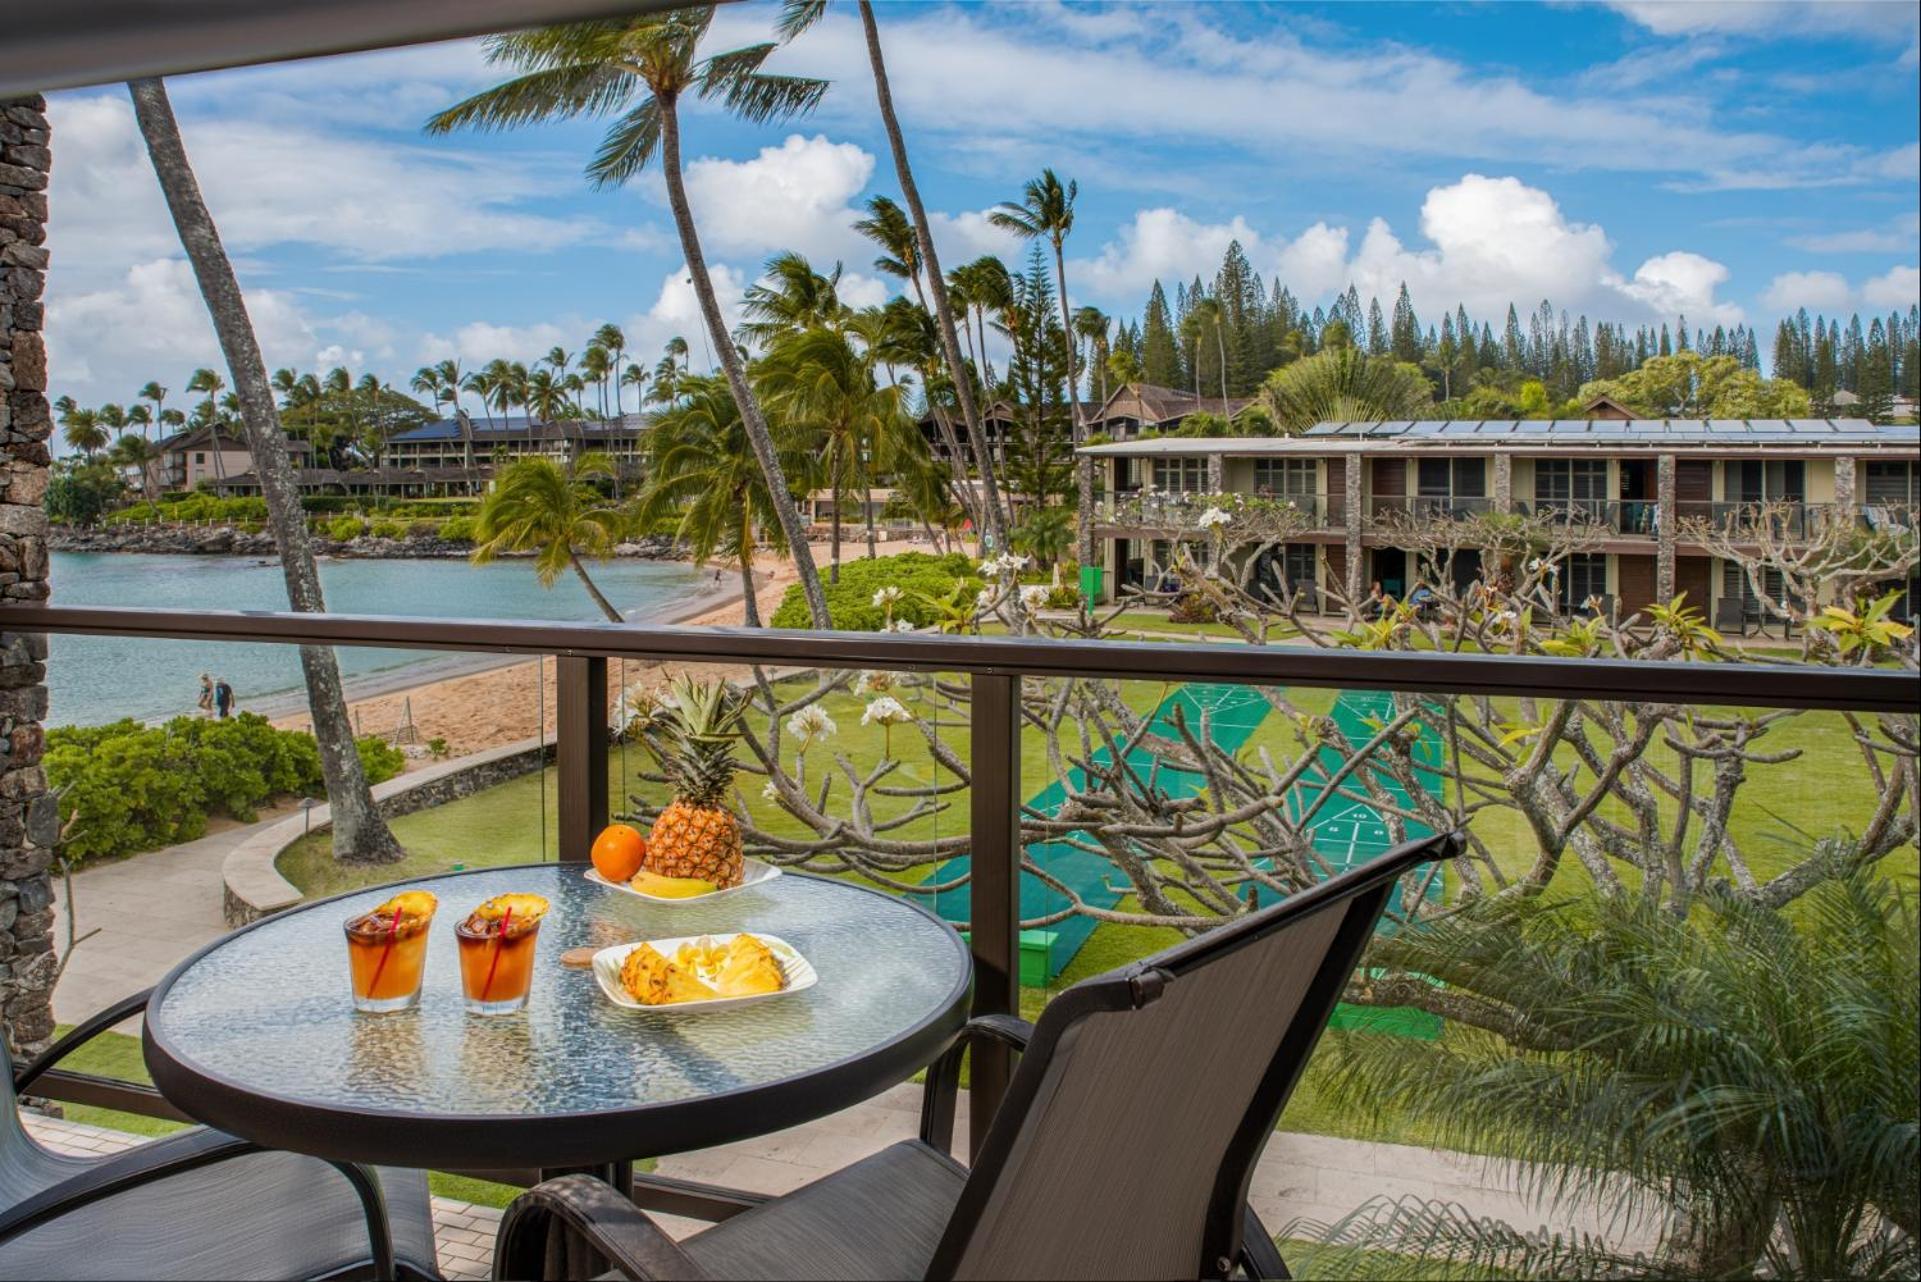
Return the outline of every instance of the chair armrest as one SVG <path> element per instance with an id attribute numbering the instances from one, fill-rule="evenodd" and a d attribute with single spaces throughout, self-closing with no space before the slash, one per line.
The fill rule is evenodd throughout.
<path id="1" fill-rule="evenodd" d="M 560 1279 L 592 1276 L 602 1271 L 596 1264 L 581 1258 L 582 1250 L 598 1254 L 626 1277 L 641 1282 L 703 1282 L 708 1276 L 652 1219 L 607 1183 L 582 1174 L 548 1179 L 515 1199 L 504 1213 L 496 1242 L 493 1276 L 497 1279 Z"/>
<path id="2" fill-rule="evenodd" d="M 151 1183 L 192 1172 L 233 1158 L 266 1151 L 256 1143 L 198 1126 L 89 1163 L 82 1171 L 0 1213 L 0 1246 L 19 1235 L 83 1207 Z M 392 1279 L 395 1275 L 394 1247 L 381 1183 L 371 1169 L 354 1163 L 328 1162 L 349 1182 L 361 1204 L 369 1236 L 370 1256 L 375 1279 Z"/>
<path id="3" fill-rule="evenodd" d="M 52 1044 L 48 1049 L 14 1073 L 14 1087 L 16 1094 L 24 1094 L 32 1083 L 75 1049 L 107 1030 L 144 1010 L 153 991 L 149 988 L 127 997 L 86 1019 Z"/>
<path id="4" fill-rule="evenodd" d="M 1033 1024 L 1023 1019 L 1003 1013 L 973 1017 L 962 1029 L 951 1046 L 926 1072 L 920 1133 L 921 1141 L 945 1153 L 951 1150 L 961 1060 L 966 1050 L 975 1042 L 996 1042 L 1019 1053 L 1025 1051 L 1033 1032 Z"/>

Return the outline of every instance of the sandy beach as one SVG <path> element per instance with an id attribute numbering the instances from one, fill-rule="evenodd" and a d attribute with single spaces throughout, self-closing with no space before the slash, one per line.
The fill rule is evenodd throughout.
<path id="1" fill-rule="evenodd" d="M 483 656 L 475 660 L 486 668 L 440 676 L 415 668 L 349 683 L 349 711 L 361 733 L 388 736 L 411 720 L 419 745 L 441 737 L 452 755 L 460 756 L 554 731 L 554 660 L 490 660 Z M 698 609 L 688 617 L 676 617 L 671 610 L 658 613 L 651 621 L 710 627 L 741 626 L 745 620 L 737 571 L 725 570 L 715 599 L 724 603 Z M 769 559 L 757 568 L 759 614 L 763 621 L 770 618 L 797 575 L 791 563 Z M 609 675 L 610 709 L 624 687 L 656 685 L 662 678 L 661 664 L 611 661 Z M 290 710 L 272 721 L 285 728 L 309 728 L 309 715 Z M 926 549 L 926 545 L 902 541 L 879 544 L 880 555 Z M 745 672 L 737 665 L 680 666 L 684 669 L 738 675 Z M 865 555 L 864 541 L 852 541 L 842 549 L 846 561 Z M 825 546 L 816 546 L 815 556 L 825 576 Z M 449 663 L 468 665 L 450 656 Z"/>

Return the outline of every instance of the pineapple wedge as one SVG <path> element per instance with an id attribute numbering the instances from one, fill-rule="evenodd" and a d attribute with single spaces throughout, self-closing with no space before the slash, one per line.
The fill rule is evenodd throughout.
<path id="1" fill-rule="evenodd" d="M 779 962 L 764 943 L 752 935 L 743 933 L 735 937 L 720 960 L 713 979 L 715 989 L 721 996 L 748 996 L 780 991 L 784 985 L 784 974 Z"/>
<path id="2" fill-rule="evenodd" d="M 642 944 L 628 955 L 622 966 L 621 980 L 628 993 L 643 1005 L 662 1005 L 713 998 L 717 993 L 699 980 L 693 969 L 666 958 L 649 944 Z"/>

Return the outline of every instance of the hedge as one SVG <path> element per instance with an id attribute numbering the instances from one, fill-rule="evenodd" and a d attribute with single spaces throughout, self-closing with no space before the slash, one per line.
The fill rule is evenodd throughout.
<path id="1" fill-rule="evenodd" d="M 155 727 L 127 719 L 100 726 L 49 729 L 44 760 L 49 783 L 59 792 L 65 856 L 74 864 L 177 844 L 204 835 L 208 816 L 217 813 L 252 823 L 258 806 L 280 795 L 325 795 L 317 746 L 310 733 L 277 729 L 258 714 L 244 713 L 227 720 L 182 716 Z M 400 750 L 370 736 L 356 744 L 370 784 L 398 775 L 406 759 Z"/>
<path id="2" fill-rule="evenodd" d="M 826 582 L 826 567 L 822 567 L 823 586 L 834 630 L 879 631 L 887 620 L 883 609 L 872 604 L 876 591 L 889 586 L 900 588 L 902 596 L 894 606 L 893 618 L 926 627 L 938 621 L 935 614 L 922 598 L 943 599 L 961 583 L 965 600 L 977 596 L 983 585 L 973 561 L 961 553 L 938 555 L 909 552 L 887 557 L 843 561 L 838 584 Z M 775 628 L 811 628 L 812 620 L 799 584 L 791 585 L 769 623 Z"/>

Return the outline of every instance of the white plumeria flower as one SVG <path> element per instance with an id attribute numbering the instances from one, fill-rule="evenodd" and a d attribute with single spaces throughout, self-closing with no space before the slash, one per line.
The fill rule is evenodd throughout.
<path id="1" fill-rule="evenodd" d="M 1197 525 L 1203 529 L 1211 529 L 1217 527 L 1223 527 L 1231 523 L 1233 518 L 1230 513 L 1217 506 L 1211 506 L 1198 518 Z"/>
<path id="2" fill-rule="evenodd" d="M 771 802 L 780 800 L 780 790 L 771 778 L 763 786 L 760 796 Z"/>
<path id="3" fill-rule="evenodd" d="M 1021 587 L 1019 591 L 1019 598 L 1023 605 L 1030 610 L 1039 609 L 1045 602 L 1049 594 L 1050 590 L 1047 586 L 1035 584 Z"/>
<path id="4" fill-rule="evenodd" d="M 872 605 L 876 608 L 884 609 L 890 607 L 901 600 L 903 596 L 902 590 L 898 586 L 883 586 L 873 594 Z"/>
<path id="5" fill-rule="evenodd" d="M 898 633 L 904 633 L 916 631 L 916 627 L 909 619 L 900 619 L 893 622 L 891 630 Z"/>
<path id="6" fill-rule="evenodd" d="M 883 695 L 870 701 L 862 715 L 862 725 L 875 724 L 887 725 L 903 723 L 914 719 L 907 708 L 896 699 L 888 695 Z"/>
<path id="7" fill-rule="evenodd" d="M 854 694 L 859 695 L 871 693 L 884 693 L 894 688 L 899 675 L 889 671 L 869 670 L 861 673 L 854 686 Z"/>
<path id="8" fill-rule="evenodd" d="M 830 715 L 818 704 L 811 704 L 796 711 L 787 721 L 786 727 L 790 735 L 799 741 L 801 752 L 816 742 L 823 742 L 837 733 L 837 725 Z"/>

